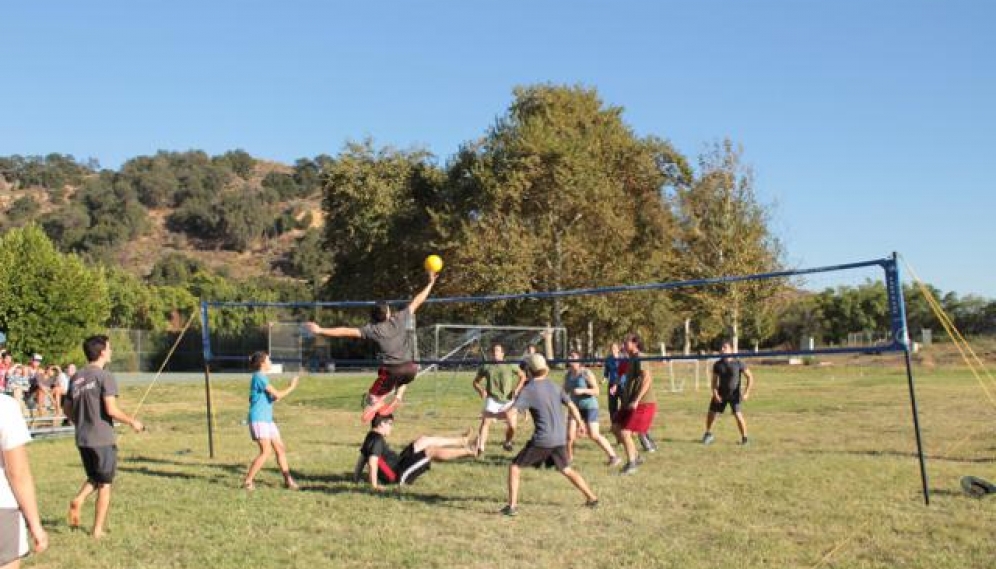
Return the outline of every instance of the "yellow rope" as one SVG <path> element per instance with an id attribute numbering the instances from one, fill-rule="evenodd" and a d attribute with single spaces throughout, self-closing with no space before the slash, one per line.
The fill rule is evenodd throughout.
<path id="1" fill-rule="evenodd" d="M 986 377 L 996 385 L 996 381 L 986 367 L 983 361 L 979 358 L 963 335 L 957 329 L 953 322 L 940 305 L 938 301 L 921 280 L 909 264 L 903 259 L 904 264 L 914 279 L 918 287 L 958 350 L 969 369 L 976 378 L 993 407 L 996 408 L 996 399 L 990 391 L 978 370 L 980 369 L 985 373 Z M 966 354 L 966 349 L 970 356 Z"/>
<path id="2" fill-rule="evenodd" d="M 132 416 L 137 417 L 140 410 L 151 390 L 162 373 L 173 354 L 179 345 L 184 336 L 197 314 L 195 310 L 181 331 L 153 379 L 138 404 Z"/>

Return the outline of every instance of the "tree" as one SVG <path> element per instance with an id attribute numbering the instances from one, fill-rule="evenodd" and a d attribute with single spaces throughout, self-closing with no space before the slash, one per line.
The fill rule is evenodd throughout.
<path id="1" fill-rule="evenodd" d="M 325 167 L 323 205 L 326 216 L 324 244 L 331 262 L 331 273 L 326 289 L 326 297 L 340 299 L 360 296 L 364 298 L 393 298 L 424 283 L 418 272 L 430 241 L 431 221 L 425 206 L 416 201 L 418 193 L 432 192 L 442 181 L 443 173 L 430 163 L 431 157 L 428 153 L 417 151 L 408 152 L 387 148 L 375 150 L 370 140 L 360 143 L 349 143 L 336 160 Z"/>
<path id="2" fill-rule="evenodd" d="M 15 229 L 0 238 L 0 326 L 7 334 L 9 347 L 21 358 L 35 351 L 43 353 L 57 361 L 65 358 L 89 334 L 102 330 L 110 314 L 107 284 L 102 270 L 88 267 L 77 255 L 60 253 L 38 226 L 30 225 L 20 229 Z"/>
<path id="3" fill-rule="evenodd" d="M 681 263 L 676 266 L 676 273 L 683 280 L 705 279 L 770 272 L 781 268 L 782 247 L 768 227 L 770 208 L 759 202 L 755 194 L 753 171 L 741 161 L 742 150 L 726 139 L 700 158 L 700 171 L 694 183 L 675 192 L 675 202 L 679 228 L 677 246 Z M 721 335 L 729 335 L 737 349 L 742 320 L 749 314 L 751 319 L 757 319 L 771 308 L 765 304 L 785 286 L 784 282 L 770 281 L 751 281 L 685 289 L 682 296 L 685 310 L 699 320 L 699 326 L 708 339 Z"/>
<path id="4" fill-rule="evenodd" d="M 435 213 L 446 241 L 447 256 L 462 269 L 441 283 L 441 289 L 469 294 L 553 291 L 666 280 L 672 260 L 673 218 L 663 190 L 686 183 L 691 174 L 685 159 L 665 141 L 654 137 L 640 138 L 622 120 L 622 108 L 604 105 L 595 90 L 578 87 L 541 85 L 517 88 L 511 106 L 482 139 L 465 147 L 451 166 L 443 208 Z M 485 318 L 507 322 L 564 324 L 578 331 L 590 321 L 611 338 L 633 327 L 647 335 L 661 336 L 674 325 L 665 294 L 630 294 L 578 297 L 544 303 L 510 302 L 479 308 Z"/>

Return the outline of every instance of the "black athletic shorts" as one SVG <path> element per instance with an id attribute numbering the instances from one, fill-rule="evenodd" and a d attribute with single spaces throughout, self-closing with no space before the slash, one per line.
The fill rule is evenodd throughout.
<path id="1" fill-rule="evenodd" d="M 728 404 L 731 408 L 733 413 L 739 413 L 741 410 L 742 396 L 740 390 L 729 394 L 720 393 L 721 401 L 717 403 L 714 399 L 710 398 L 709 411 L 711 412 L 723 414 Z"/>
<path id="2" fill-rule="evenodd" d="M 416 452 L 413 443 L 405 447 L 400 456 L 396 470 L 398 473 L 397 483 L 400 485 L 407 485 L 412 483 L 419 477 L 431 469 L 431 459 L 422 451 Z"/>
<path id="3" fill-rule="evenodd" d="M 117 446 L 106 446 L 104 447 L 79 447 L 79 452 L 88 480 L 95 486 L 99 486 L 112 484 L 116 474 L 117 460 Z"/>
<path id="4" fill-rule="evenodd" d="M 379 367 L 378 372 L 378 377 L 367 392 L 375 396 L 382 396 L 389 393 L 398 387 L 412 382 L 417 376 L 419 369 L 418 363 L 410 362 L 396 364 L 384 364 Z"/>
<path id="5" fill-rule="evenodd" d="M 545 465 L 555 467 L 558 471 L 562 471 L 570 466 L 566 450 L 566 446 L 562 445 L 557 447 L 547 448 L 534 446 L 530 440 L 526 445 L 518 454 L 513 461 L 514 464 L 521 467 L 526 467 L 533 466 L 538 468 Z"/>

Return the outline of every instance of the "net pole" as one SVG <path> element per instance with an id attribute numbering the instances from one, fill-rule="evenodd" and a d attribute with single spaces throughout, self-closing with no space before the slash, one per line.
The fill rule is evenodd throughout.
<path id="1" fill-rule="evenodd" d="M 203 357 L 204 364 L 205 386 L 206 409 L 207 431 L 208 438 L 209 458 L 215 458 L 214 441 L 213 406 L 211 392 L 210 364 L 211 358 L 208 312 L 208 303 L 202 300 L 201 305 L 202 337 Z"/>
<path id="2" fill-rule="evenodd" d="M 887 289 L 891 289 L 891 300 L 894 323 L 893 328 L 893 342 L 901 343 L 903 347 L 913 421 L 917 447 L 918 460 L 924 500 L 926 506 L 930 506 L 929 484 L 917 406 L 911 356 L 910 343 L 907 327 L 907 321 L 898 263 L 898 253 L 894 252 L 890 264 L 886 266 Z"/>

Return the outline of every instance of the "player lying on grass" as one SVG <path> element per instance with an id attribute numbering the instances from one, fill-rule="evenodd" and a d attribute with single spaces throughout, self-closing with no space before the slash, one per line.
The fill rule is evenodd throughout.
<path id="1" fill-rule="evenodd" d="M 360 456 L 353 475 L 357 481 L 361 480 L 364 469 L 367 469 L 367 479 L 374 490 L 380 491 L 385 489 L 387 484 L 408 485 L 412 483 L 420 476 L 430 470 L 432 462 L 444 462 L 476 455 L 476 442 L 466 437 L 455 437 L 421 436 L 406 446 L 399 455 L 391 450 L 386 440 L 392 433 L 394 420 L 393 415 L 376 414 L 371 421 L 371 427 L 360 449 Z"/>

